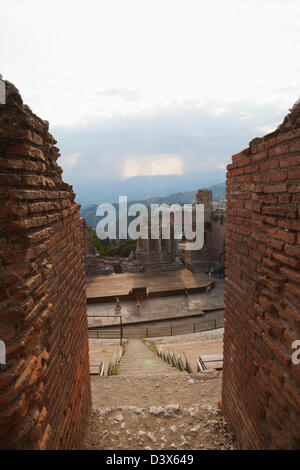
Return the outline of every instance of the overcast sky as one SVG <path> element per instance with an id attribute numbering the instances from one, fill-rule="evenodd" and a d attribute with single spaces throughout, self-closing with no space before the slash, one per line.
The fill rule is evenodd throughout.
<path id="1" fill-rule="evenodd" d="M 87 0 L 0 0 L 0 73 L 19 88 L 25 101 L 37 115 L 49 121 L 63 156 L 60 161 L 64 171 L 64 179 L 74 184 L 80 200 L 85 200 L 84 187 L 97 178 L 98 188 L 137 176 L 182 175 L 188 187 L 188 175 L 205 175 L 206 170 L 215 171 L 216 181 L 224 178 L 224 168 L 231 155 L 247 145 L 249 140 L 275 129 L 300 95 L 300 1 L 294 0 Z"/>

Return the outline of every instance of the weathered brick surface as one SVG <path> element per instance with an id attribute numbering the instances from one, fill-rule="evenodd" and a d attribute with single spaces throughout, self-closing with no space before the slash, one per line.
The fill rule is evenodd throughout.
<path id="1" fill-rule="evenodd" d="M 300 229 L 299 212 L 300 190 L 300 106 L 295 105 L 280 127 L 273 133 L 261 139 L 254 139 L 248 148 L 233 157 L 233 163 L 228 166 L 227 183 L 226 258 L 224 365 L 222 399 L 222 409 L 234 428 L 243 448 L 254 449 L 300 449 L 300 365 L 293 365 L 291 361 L 291 344 L 296 339 L 300 339 L 300 245 Z"/>
<path id="2" fill-rule="evenodd" d="M 72 187 L 64 183 L 61 178 L 62 169 L 56 163 L 60 151 L 55 147 L 55 141 L 48 131 L 48 123 L 35 116 L 28 107 L 23 105 L 21 97 L 15 87 L 7 82 L 7 105 L 0 105 L 0 261 L 1 265 L 0 318 L 0 338 L 7 343 L 7 364 L 0 367 L 0 447 L 8 449 L 67 449 L 76 444 L 85 428 L 91 404 L 89 370 L 85 285 L 83 228 Z"/>
<path id="3" fill-rule="evenodd" d="M 92 234 L 93 230 L 91 226 L 90 226 L 86 223 L 85 219 L 82 218 L 82 222 L 84 235 L 84 243 L 85 255 L 95 255 L 97 252 L 94 246 L 93 241 Z"/>

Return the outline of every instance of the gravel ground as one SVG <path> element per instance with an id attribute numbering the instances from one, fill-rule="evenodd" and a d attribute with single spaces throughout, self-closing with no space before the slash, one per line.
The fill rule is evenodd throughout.
<path id="1" fill-rule="evenodd" d="M 233 432 L 219 410 L 209 405 L 201 405 L 197 404 L 186 408 L 176 404 L 170 404 L 163 406 L 153 406 L 145 408 L 139 408 L 135 406 L 126 406 L 101 408 L 94 411 L 90 421 L 89 429 L 80 447 L 82 449 L 121 449 L 130 450 L 143 449 L 147 450 L 168 449 L 178 449 L 187 450 L 191 449 L 214 450 L 235 450 L 237 446 Z"/>

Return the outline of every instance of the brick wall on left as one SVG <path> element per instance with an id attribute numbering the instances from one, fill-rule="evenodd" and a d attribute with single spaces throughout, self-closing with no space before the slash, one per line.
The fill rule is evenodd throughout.
<path id="1" fill-rule="evenodd" d="M 77 445 L 85 429 L 91 406 L 85 282 L 83 227 L 80 217 L 80 206 L 74 202 L 75 196 L 71 186 L 62 182 L 62 171 L 56 161 L 60 154 L 54 139 L 48 131 L 49 125 L 32 113 L 29 107 L 24 105 L 17 89 L 10 82 L 6 82 L 6 104 L 0 106 L 0 314 L 0 339 L 6 344 L 6 365 L 0 365 L 0 449 L 69 449 Z"/>

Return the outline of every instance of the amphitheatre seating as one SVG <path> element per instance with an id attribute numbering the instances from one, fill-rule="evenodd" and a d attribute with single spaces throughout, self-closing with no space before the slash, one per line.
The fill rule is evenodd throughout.
<path id="1" fill-rule="evenodd" d="M 199 356 L 199 358 L 197 360 L 197 372 L 205 372 L 206 368 L 207 369 L 204 362 L 203 361 L 201 356 Z"/>
<path id="2" fill-rule="evenodd" d="M 100 344 L 96 344 L 94 342 L 89 345 L 90 355 L 90 375 L 108 375 L 113 368 L 117 365 L 121 357 L 122 353 L 122 347 L 118 344 L 112 344 L 106 345 Z"/>
<path id="3" fill-rule="evenodd" d="M 183 363 L 183 369 L 189 372 L 203 372 L 209 369 L 222 370 L 223 366 L 223 339 L 217 339 L 215 340 L 206 340 L 195 342 L 188 342 L 161 344 L 157 344 L 158 353 L 163 360 L 172 364 L 180 369 L 180 363 Z"/>
<path id="4" fill-rule="evenodd" d="M 168 351 L 158 350 L 158 354 L 161 358 L 163 360 L 173 366 L 182 371 L 186 371 L 190 373 L 191 371 L 190 365 L 186 362 L 186 358 L 184 354 L 170 352 Z"/>
<path id="5" fill-rule="evenodd" d="M 211 369 L 222 370 L 223 368 L 223 354 L 210 354 L 208 355 L 202 355 L 202 359 L 206 367 L 206 369 Z"/>
<path id="6" fill-rule="evenodd" d="M 101 362 L 99 363 L 94 364 L 90 363 L 90 375 L 104 375 L 105 367 L 105 363 L 103 361 L 99 361 Z"/>

